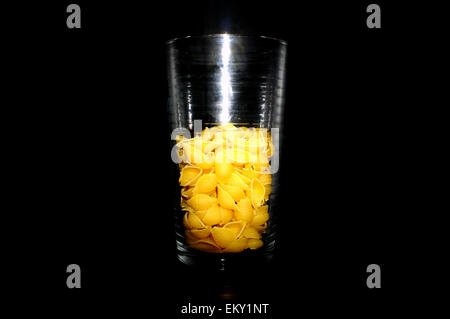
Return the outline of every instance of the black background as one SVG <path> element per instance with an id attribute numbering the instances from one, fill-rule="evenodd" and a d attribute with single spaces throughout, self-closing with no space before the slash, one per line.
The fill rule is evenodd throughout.
<path id="1" fill-rule="evenodd" d="M 41 270 L 34 287 L 45 300 L 36 306 L 57 317 L 120 314 L 133 318 L 159 312 L 165 317 L 178 314 L 180 304 L 217 302 L 223 289 L 222 282 L 212 274 L 191 273 L 176 263 L 172 221 L 169 211 L 167 100 L 165 41 L 178 36 L 224 32 L 275 36 L 288 41 L 287 88 L 282 166 L 282 198 L 280 251 L 272 268 L 232 276 L 226 289 L 234 293 L 237 301 L 270 302 L 274 317 L 299 316 L 310 311 L 316 316 L 342 314 L 357 318 L 382 315 L 394 306 L 390 313 L 399 313 L 417 306 L 403 304 L 399 297 L 415 291 L 407 272 L 414 259 L 409 251 L 418 247 L 408 224 L 421 205 L 413 186 L 416 182 L 413 144 L 418 141 L 420 127 L 415 120 L 420 111 L 409 102 L 420 97 L 417 88 L 418 50 L 427 39 L 422 22 L 414 25 L 409 5 L 376 0 L 382 11 L 382 29 L 366 28 L 367 1 L 320 1 L 312 3 L 276 1 L 115 2 L 78 0 L 82 13 L 82 28 L 69 30 L 66 26 L 68 1 L 38 3 L 20 8 L 19 20 L 9 26 L 25 28 L 24 38 L 16 37 L 13 43 L 24 45 L 19 54 L 21 69 L 13 80 L 31 88 L 17 95 L 17 104 L 27 101 L 20 115 L 32 133 L 27 135 L 25 164 L 30 182 L 32 212 L 27 216 L 33 239 L 27 243 L 29 263 L 38 261 Z M 72 263 L 80 264 L 82 271 L 82 289 L 66 289 L 66 266 Z M 382 289 L 366 288 L 366 267 L 374 262 L 382 268 Z M 24 291 L 31 289 L 24 283 Z"/>

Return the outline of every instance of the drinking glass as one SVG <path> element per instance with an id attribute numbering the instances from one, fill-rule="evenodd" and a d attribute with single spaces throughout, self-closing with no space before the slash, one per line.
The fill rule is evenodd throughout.
<path id="1" fill-rule="evenodd" d="M 281 213 L 278 203 L 281 141 L 284 99 L 286 54 L 287 44 L 283 40 L 261 36 L 246 36 L 227 34 L 214 34 L 173 39 L 167 42 L 169 98 L 168 103 L 169 126 L 171 130 L 172 158 L 173 211 L 175 223 L 177 258 L 187 265 L 224 270 L 265 263 L 272 259 L 278 240 L 278 217 Z"/>

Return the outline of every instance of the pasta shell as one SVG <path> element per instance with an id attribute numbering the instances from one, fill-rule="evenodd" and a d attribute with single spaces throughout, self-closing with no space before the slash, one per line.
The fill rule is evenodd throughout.
<path id="1" fill-rule="evenodd" d="M 188 213 L 188 219 L 187 217 L 188 223 L 188 228 L 193 229 L 191 228 L 198 229 L 206 228 L 205 224 L 202 221 L 195 213 Z"/>
<path id="2" fill-rule="evenodd" d="M 224 248 L 224 252 L 232 253 L 236 253 L 241 252 L 247 248 L 248 248 L 248 239 L 246 238 L 240 238 L 231 242 L 225 250 Z"/>
<path id="3" fill-rule="evenodd" d="M 203 151 L 206 154 L 208 154 L 215 150 L 216 148 L 220 146 L 220 142 L 219 144 L 217 141 L 213 141 L 209 142 L 208 140 L 208 142 L 204 144 Z"/>
<path id="4" fill-rule="evenodd" d="M 209 237 L 208 238 L 202 239 L 197 242 L 200 242 L 212 245 L 213 246 L 216 248 L 220 248 L 217 244 L 213 239 L 214 238 Z"/>
<path id="5" fill-rule="evenodd" d="M 218 227 L 214 227 L 211 229 L 211 233 L 214 240 L 219 247 L 224 248 L 228 247 L 231 243 L 236 238 L 235 233 L 233 230 L 226 228 Z"/>
<path id="6" fill-rule="evenodd" d="M 256 214 L 268 214 L 268 210 L 269 206 L 267 205 L 262 206 L 258 207 L 255 211 Z"/>
<path id="7" fill-rule="evenodd" d="M 269 174 L 270 172 L 270 167 L 269 163 L 265 164 L 262 164 L 257 162 L 254 166 L 255 171 L 261 174 Z M 259 177 L 259 174 L 258 175 Z"/>
<path id="8" fill-rule="evenodd" d="M 268 156 L 264 153 L 260 151 L 257 155 L 256 154 L 257 159 L 254 164 L 254 167 L 256 171 L 261 171 L 265 169 L 265 168 L 269 166 L 269 161 Z"/>
<path id="9" fill-rule="evenodd" d="M 203 153 L 201 149 L 201 145 L 200 143 L 200 148 L 194 140 L 194 143 L 190 142 L 191 143 L 187 142 L 182 144 L 183 153 L 183 157 L 184 161 L 191 163 L 197 163 L 202 162 L 203 158 Z"/>
<path id="10" fill-rule="evenodd" d="M 186 186 L 193 185 L 198 178 L 199 178 L 202 173 L 202 169 L 198 167 L 192 166 L 185 166 L 182 170 L 180 175 L 179 182 L 181 186 Z"/>
<path id="11" fill-rule="evenodd" d="M 251 162 L 251 158 L 252 158 L 249 152 L 239 149 L 235 148 L 227 151 L 227 159 L 232 163 L 246 163 Z"/>
<path id="12" fill-rule="evenodd" d="M 214 225 L 218 224 L 221 222 L 221 218 L 220 209 L 218 205 L 214 205 L 210 207 L 209 207 L 204 216 L 202 220 L 203 220 L 204 224 L 211 226 Z"/>
<path id="13" fill-rule="evenodd" d="M 243 136 L 239 138 L 235 141 L 234 146 L 238 149 L 244 152 L 251 152 L 254 151 L 250 149 L 250 146 L 248 138 L 247 139 L 244 133 Z"/>
<path id="14" fill-rule="evenodd" d="M 251 225 L 253 225 L 254 226 L 263 224 L 267 222 L 269 218 L 268 209 L 267 211 L 268 206 L 266 205 L 267 206 L 262 206 L 257 209 L 256 208 L 255 214 L 252 221 L 251 220 Z"/>
<path id="15" fill-rule="evenodd" d="M 202 132 L 202 136 L 203 140 L 209 141 L 213 138 L 214 134 L 213 130 L 207 127 L 208 128 L 205 128 Z"/>
<path id="16" fill-rule="evenodd" d="M 251 184 L 251 179 L 246 176 L 242 173 L 242 169 L 240 172 L 236 172 L 236 175 L 241 178 L 242 181 L 248 185 Z"/>
<path id="17" fill-rule="evenodd" d="M 209 193 L 215 190 L 215 189 L 217 185 L 217 179 L 216 174 L 212 173 L 211 174 L 203 175 L 197 180 L 195 187 L 193 191 L 194 194 L 205 193 Z"/>
<path id="18" fill-rule="evenodd" d="M 215 189 L 211 192 L 207 194 L 211 197 L 216 198 L 217 198 L 217 190 Z"/>
<path id="19" fill-rule="evenodd" d="M 194 242 L 190 245 L 192 248 L 203 251 L 208 252 L 212 252 L 216 253 L 221 251 L 220 247 L 217 246 L 215 242 L 211 239 L 209 238 L 205 238 L 207 239 L 201 239 Z"/>
<path id="20" fill-rule="evenodd" d="M 217 203 L 217 199 L 209 196 L 205 194 L 197 194 L 187 201 L 187 204 L 196 210 L 205 210 L 207 209 L 214 204 Z"/>
<path id="21" fill-rule="evenodd" d="M 182 190 L 181 195 L 184 197 L 189 199 L 190 198 L 193 196 L 193 189 L 195 188 L 189 187 L 191 188 L 187 187 L 184 187 Z"/>
<path id="22" fill-rule="evenodd" d="M 233 216 L 233 212 L 232 210 L 221 207 L 220 208 L 221 224 L 225 224 L 229 222 L 230 222 Z"/>
<path id="23" fill-rule="evenodd" d="M 251 222 L 254 216 L 253 211 L 252 205 L 249 199 L 247 198 L 243 198 L 238 202 L 237 207 L 240 209 L 235 211 L 235 217 L 237 220 L 241 220 L 247 222 Z"/>
<path id="24" fill-rule="evenodd" d="M 226 155 L 226 149 L 225 140 L 221 140 L 220 137 L 217 137 L 215 141 L 220 145 L 216 148 L 214 153 L 215 157 L 215 163 L 227 163 L 228 161 Z"/>
<path id="25" fill-rule="evenodd" d="M 261 236 L 257 229 L 251 226 L 249 226 L 244 229 L 242 233 L 242 236 L 250 239 L 259 239 Z"/>
<path id="26" fill-rule="evenodd" d="M 242 221 L 232 221 L 234 222 L 230 222 L 223 226 L 225 228 L 233 230 L 234 233 L 236 238 L 239 238 L 243 232 L 246 226 L 246 223 Z"/>
<path id="27" fill-rule="evenodd" d="M 207 210 L 199 210 L 201 211 L 196 211 L 195 213 L 203 222 L 203 219 L 207 212 Z"/>
<path id="28" fill-rule="evenodd" d="M 244 167 L 242 170 L 242 175 L 246 176 L 247 178 L 251 180 L 259 177 L 260 173 L 256 172 L 252 167 L 248 166 L 248 167 Z M 247 164 L 245 165 L 247 166 Z"/>
<path id="29" fill-rule="evenodd" d="M 267 227 L 267 221 L 266 223 L 259 225 L 252 226 L 259 232 L 264 232 Z"/>
<path id="30" fill-rule="evenodd" d="M 271 174 L 261 174 L 259 178 L 258 178 L 261 183 L 265 186 L 266 185 L 271 184 L 272 180 Z"/>
<path id="31" fill-rule="evenodd" d="M 257 249 L 263 246 L 263 241 L 259 239 L 248 239 L 248 248 L 252 249 L 253 250 Z"/>
<path id="32" fill-rule="evenodd" d="M 225 186 L 224 184 L 220 186 L 229 193 L 235 202 L 237 202 L 243 198 L 245 197 L 244 191 L 239 187 L 238 186 L 226 185 Z"/>
<path id="33" fill-rule="evenodd" d="M 194 209 L 192 207 L 188 206 L 186 202 L 183 200 L 181 204 L 181 210 L 183 211 L 194 212 Z"/>
<path id="34" fill-rule="evenodd" d="M 228 209 L 238 209 L 234 200 L 230 194 L 219 185 L 218 186 L 218 201 L 221 206 Z"/>
<path id="35" fill-rule="evenodd" d="M 220 163 L 216 162 L 215 165 L 215 172 L 216 174 L 218 179 L 223 182 L 226 183 L 233 172 L 233 167 L 231 163 Z"/>
<path id="36" fill-rule="evenodd" d="M 210 234 L 210 230 L 209 228 L 206 228 L 202 229 L 194 229 L 190 230 L 190 232 L 195 238 L 202 239 L 207 238 Z"/>
<path id="37" fill-rule="evenodd" d="M 202 142 L 201 138 L 195 138 L 180 144 L 182 145 L 183 155 L 182 157 L 185 162 L 191 163 L 203 169 L 208 169 L 214 167 L 214 159 L 212 155 L 208 152 L 206 154 L 203 152 L 203 148 L 204 142 Z"/>
<path id="38" fill-rule="evenodd" d="M 251 198 L 252 204 L 254 208 L 260 207 L 263 203 L 264 202 L 265 188 L 264 186 L 258 179 L 254 178 L 251 183 Z"/>
<path id="39" fill-rule="evenodd" d="M 250 187 L 244 181 L 238 174 L 237 172 L 233 172 L 229 178 L 227 182 L 227 185 L 234 186 L 236 186 L 244 190 L 246 190 Z"/>
<path id="40" fill-rule="evenodd" d="M 211 155 L 207 155 L 202 153 L 202 157 L 200 162 L 195 162 L 197 166 L 203 169 L 209 169 L 213 167 L 214 165 L 214 159 Z"/>

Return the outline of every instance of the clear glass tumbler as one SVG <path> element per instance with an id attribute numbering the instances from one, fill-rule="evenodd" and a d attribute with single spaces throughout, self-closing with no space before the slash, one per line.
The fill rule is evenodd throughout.
<path id="1" fill-rule="evenodd" d="M 188 265 L 224 270 L 264 263 L 271 259 L 277 244 L 278 228 L 277 220 L 278 208 L 279 171 L 285 79 L 285 68 L 287 44 L 282 40 L 260 36 L 245 36 L 224 34 L 176 38 L 167 43 L 169 93 L 168 111 L 172 145 L 171 158 L 173 162 L 173 197 L 178 260 Z"/>

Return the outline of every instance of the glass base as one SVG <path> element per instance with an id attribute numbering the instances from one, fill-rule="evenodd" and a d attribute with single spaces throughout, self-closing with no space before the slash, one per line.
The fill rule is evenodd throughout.
<path id="1" fill-rule="evenodd" d="M 208 271 L 229 272 L 239 271 L 255 269 L 254 267 L 261 267 L 270 263 L 274 256 L 274 243 L 258 250 L 250 251 L 246 251 L 238 253 L 210 253 L 198 251 L 191 248 L 180 242 L 177 242 L 177 259 L 187 266 L 199 269 L 204 269 Z"/>

